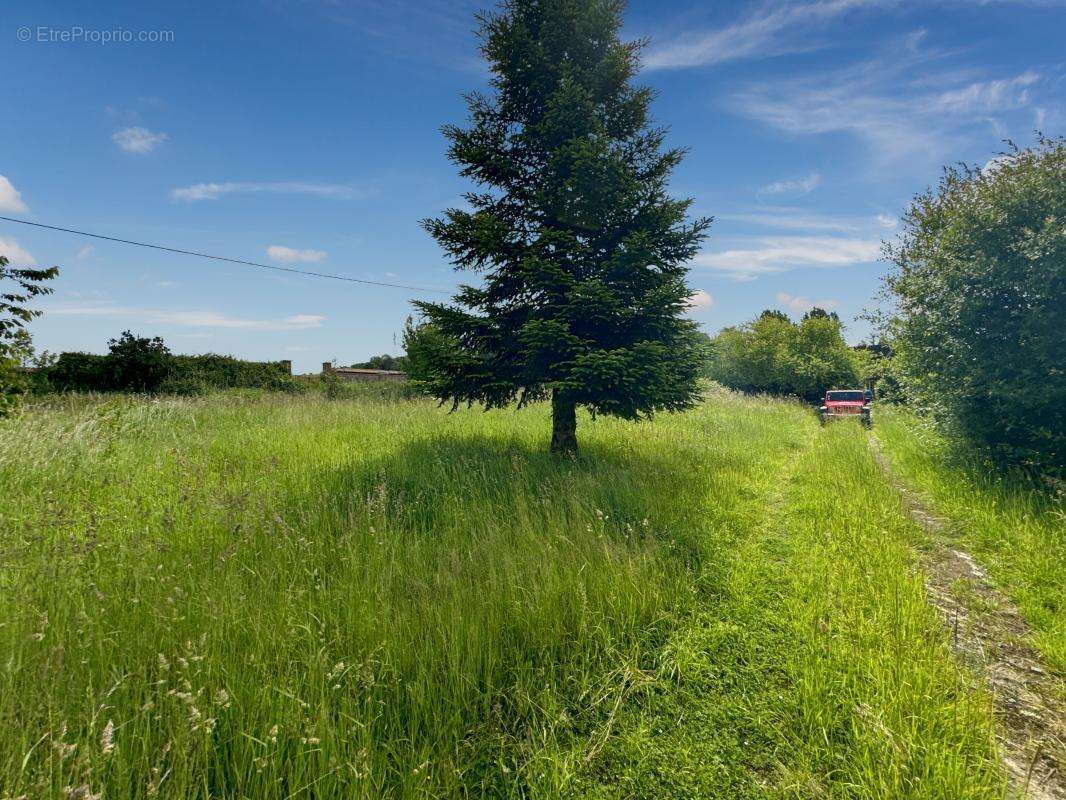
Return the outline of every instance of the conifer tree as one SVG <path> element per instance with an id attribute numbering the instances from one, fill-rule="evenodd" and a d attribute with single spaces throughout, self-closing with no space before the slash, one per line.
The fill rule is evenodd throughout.
<path id="1" fill-rule="evenodd" d="M 692 200 L 670 198 L 666 183 L 685 151 L 664 147 L 665 131 L 648 118 L 653 91 L 633 84 L 643 43 L 620 41 L 623 0 L 505 0 L 496 12 L 479 15 L 482 52 L 490 66 L 492 94 L 468 94 L 470 126 L 445 126 L 450 158 L 480 189 L 465 196 L 470 209 L 453 209 L 422 223 L 458 267 L 478 274 L 479 285 L 462 285 L 452 304 L 417 302 L 425 320 L 406 337 L 413 376 L 440 400 L 493 407 L 551 399 L 553 424 L 551 450 L 557 453 L 576 453 L 576 408 L 633 419 L 688 407 L 695 401 L 702 349 L 694 323 L 684 317 L 691 291 L 686 285 L 687 262 L 695 255 L 711 219 L 686 220 Z"/>

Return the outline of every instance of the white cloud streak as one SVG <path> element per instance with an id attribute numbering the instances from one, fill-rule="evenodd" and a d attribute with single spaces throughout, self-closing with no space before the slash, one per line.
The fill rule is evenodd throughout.
<path id="1" fill-rule="evenodd" d="M 806 33 L 855 9 L 880 4 L 877 0 L 822 0 L 818 2 L 788 5 L 761 11 L 744 19 L 722 28 L 684 33 L 652 45 L 644 57 L 644 67 L 651 70 L 699 67 L 744 59 L 764 58 L 809 50 L 817 46 Z"/>
<path id="2" fill-rule="evenodd" d="M 866 144 L 874 161 L 892 162 L 915 156 L 939 162 L 957 143 L 958 137 L 996 120 L 994 116 L 1025 108 L 1031 101 L 1031 89 L 1041 78 L 1031 70 L 1012 78 L 976 81 L 937 67 L 934 63 L 943 58 L 943 53 L 919 51 L 922 33 L 911 35 L 893 49 L 845 70 L 750 85 L 733 96 L 731 103 L 734 111 L 791 135 L 851 134 Z"/>
<path id="3" fill-rule="evenodd" d="M 822 176 L 817 173 L 813 173 L 803 178 L 778 181 L 761 188 L 758 193 L 770 195 L 785 194 L 804 195 L 809 193 L 822 184 Z"/>
<path id="4" fill-rule="evenodd" d="M 28 212 L 28 208 L 22 199 L 21 194 L 4 175 L 0 175 L 0 211 L 15 213 L 24 213 Z"/>
<path id="5" fill-rule="evenodd" d="M 245 193 L 297 194 L 311 195 L 324 198 L 349 199 L 362 193 L 354 187 L 345 185 L 296 182 L 209 182 L 171 189 L 170 195 L 172 199 L 184 202 L 195 202 L 209 200 L 216 200 L 225 195 Z"/>
<path id="6" fill-rule="evenodd" d="M 739 280 L 750 280 L 760 275 L 778 273 L 804 267 L 827 268 L 845 267 L 877 260 L 880 252 L 881 240 L 838 237 L 779 236 L 775 237 L 752 237 L 750 247 L 730 249 L 715 253 L 701 253 L 693 260 L 696 266 L 712 269 Z"/>
<path id="7" fill-rule="evenodd" d="M 801 230 L 806 232 L 817 231 L 848 233 L 864 233 L 874 229 L 876 220 L 865 217 L 827 215 L 812 213 L 804 209 L 787 206 L 759 206 L 750 210 L 734 213 L 718 214 L 715 219 L 721 223 L 740 223 L 759 227 L 782 230 Z"/>
<path id="8" fill-rule="evenodd" d="M 35 266 L 37 262 L 31 254 L 21 246 L 15 239 L 0 237 L 0 255 L 4 256 L 8 259 L 12 266 L 19 267 L 30 267 Z"/>
<path id="9" fill-rule="evenodd" d="M 127 152 L 141 155 L 150 153 L 159 145 L 168 140 L 168 135 L 161 132 L 154 132 L 142 127 L 134 126 L 118 130 L 113 134 L 112 139 L 121 149 Z"/>
<path id="10" fill-rule="evenodd" d="M 1040 76 L 1036 72 L 1028 71 L 1011 79 L 994 80 L 985 82 L 973 82 L 964 87 L 945 91 L 928 99 L 928 112 L 934 114 L 960 114 L 969 115 L 995 113 L 1022 107 L 1030 101 L 1028 87 L 1039 81 Z"/>
<path id="11" fill-rule="evenodd" d="M 271 245 L 266 250 L 267 256 L 272 260 L 287 263 L 317 263 L 326 259 L 328 254 L 324 251 L 311 249 L 298 249 L 277 245 Z"/>
<path id="12" fill-rule="evenodd" d="M 208 310 L 169 310 L 129 307 L 106 304 L 99 305 L 83 304 L 64 304 L 47 307 L 46 314 L 57 316 L 106 317 L 160 325 L 171 325 L 180 327 L 270 331 L 300 330 L 321 327 L 326 318 L 321 315 L 299 314 L 275 320 L 243 318 Z"/>

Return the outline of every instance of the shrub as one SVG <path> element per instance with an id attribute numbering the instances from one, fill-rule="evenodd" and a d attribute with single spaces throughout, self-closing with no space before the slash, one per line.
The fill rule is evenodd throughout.
<path id="1" fill-rule="evenodd" d="M 5 416 L 18 407 L 22 396 L 27 388 L 24 376 L 19 369 L 17 361 L 7 355 L 4 346 L 0 343 L 0 417 Z"/>
<path id="2" fill-rule="evenodd" d="M 161 385 L 171 374 L 173 358 L 161 337 L 146 338 L 134 336 L 130 331 L 125 331 L 116 339 L 109 340 L 109 352 L 106 362 L 110 375 L 111 387 L 117 390 L 139 392 L 153 392 L 158 390 Z"/>
<path id="3" fill-rule="evenodd" d="M 206 388 L 259 388 L 287 390 L 293 384 L 287 368 L 282 362 L 253 362 L 215 354 L 206 354 L 194 356 L 180 355 L 172 357 L 171 376 L 169 383 L 176 386 L 189 386 L 200 384 Z"/>
<path id="4" fill-rule="evenodd" d="M 406 400 L 427 395 L 418 383 L 410 380 L 402 381 L 348 382 L 334 375 L 327 374 L 322 376 L 303 376 L 293 382 L 297 390 L 320 393 L 328 399 L 374 399 L 388 402 Z"/>
<path id="5" fill-rule="evenodd" d="M 906 394 L 917 405 L 1000 460 L 1055 473 L 1066 471 L 1066 371 L 1063 364 L 1063 334 L 1066 318 L 1066 139 L 1039 139 L 1035 147 L 1015 151 L 984 168 L 962 166 L 946 169 L 938 187 L 916 198 L 904 218 L 901 240 L 885 250 L 897 267 L 886 283 L 899 308 L 887 327 L 896 351 L 894 368 Z"/>
<path id="6" fill-rule="evenodd" d="M 111 370 L 106 356 L 79 352 L 66 352 L 60 354 L 53 365 L 47 368 L 47 380 L 56 391 L 111 391 Z"/>

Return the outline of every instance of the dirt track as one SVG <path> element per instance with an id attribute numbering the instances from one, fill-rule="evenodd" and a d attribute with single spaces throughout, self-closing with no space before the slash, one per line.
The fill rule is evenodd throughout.
<path id="1" fill-rule="evenodd" d="M 1050 672 L 1038 652 L 1030 644 L 1031 632 L 1016 606 L 993 585 L 985 571 L 971 555 L 953 546 L 947 522 L 931 513 L 924 503 L 897 479 L 886 457 L 870 437 L 879 464 L 901 496 L 906 511 L 929 534 L 930 546 L 923 554 L 926 589 L 930 602 L 940 611 L 951 632 L 951 643 L 960 660 L 986 680 L 994 698 L 1002 760 L 1009 774 L 1014 796 L 1036 800 L 1066 800 L 1066 705 L 1063 701 L 1063 678 Z"/>

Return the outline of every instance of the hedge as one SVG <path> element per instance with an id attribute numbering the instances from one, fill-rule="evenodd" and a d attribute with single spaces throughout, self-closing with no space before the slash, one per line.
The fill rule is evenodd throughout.
<path id="1" fill-rule="evenodd" d="M 287 389 L 295 385 L 286 362 L 253 362 L 216 354 L 168 356 L 168 373 L 157 389 L 165 393 L 192 394 L 215 389 L 238 388 Z M 61 353 L 54 364 L 41 370 L 35 377 L 38 390 L 111 392 L 116 391 L 129 391 L 132 387 L 123 385 L 113 356 L 74 352 Z"/>

